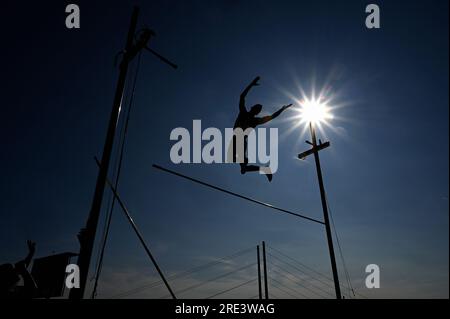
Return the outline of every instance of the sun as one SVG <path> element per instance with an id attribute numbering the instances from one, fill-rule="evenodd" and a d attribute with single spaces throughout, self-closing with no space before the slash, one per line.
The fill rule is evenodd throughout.
<path id="1" fill-rule="evenodd" d="M 293 115 L 285 120 L 293 124 L 286 134 L 289 134 L 295 131 L 299 128 L 301 128 L 301 133 L 298 138 L 304 137 L 306 132 L 312 128 L 317 130 L 322 133 L 324 133 L 326 127 L 334 131 L 331 120 L 336 118 L 332 113 L 336 108 L 336 104 L 333 100 L 334 96 L 328 92 L 328 95 L 321 91 L 319 95 L 315 95 L 314 91 L 309 95 L 305 94 L 302 90 L 300 97 L 290 94 L 289 97 L 294 101 Z"/>
<path id="2" fill-rule="evenodd" d="M 291 92 L 281 88 L 281 91 L 293 104 L 291 115 L 284 119 L 290 124 L 284 135 L 285 136 L 295 132 L 301 131 L 298 136 L 299 142 L 311 128 L 323 134 L 327 134 L 326 131 L 328 129 L 338 134 L 342 132 L 335 127 L 335 121 L 348 121 L 339 115 L 335 115 L 336 111 L 349 105 L 349 101 L 342 101 L 342 93 L 333 90 L 331 86 L 326 84 L 318 90 L 314 82 L 310 85 L 310 93 L 306 92 L 296 79 L 296 92 Z"/>
<path id="3" fill-rule="evenodd" d="M 327 102 L 320 98 L 310 98 L 304 97 L 300 102 L 299 100 L 298 117 L 301 124 L 320 124 L 329 120 L 333 118 L 333 116 L 330 112 L 330 108 L 327 104 Z"/>

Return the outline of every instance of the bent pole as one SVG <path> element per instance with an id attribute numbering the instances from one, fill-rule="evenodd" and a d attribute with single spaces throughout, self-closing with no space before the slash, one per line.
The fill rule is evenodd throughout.
<path id="1" fill-rule="evenodd" d="M 320 224 L 325 225 L 325 223 L 319 220 L 299 214 L 282 208 L 277 207 L 273 205 L 254 199 L 225 189 L 188 176 L 174 171 L 155 164 L 153 164 L 152 167 L 170 174 L 186 179 L 204 186 L 217 190 L 236 197 L 246 200 L 265 207 L 270 208 L 279 212 L 285 213 Z"/>

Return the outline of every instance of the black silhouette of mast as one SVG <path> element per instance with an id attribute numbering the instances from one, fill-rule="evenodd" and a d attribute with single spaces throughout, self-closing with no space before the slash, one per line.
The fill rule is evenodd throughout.
<path id="1" fill-rule="evenodd" d="M 119 75 L 114 98 L 106 137 L 101 160 L 92 204 L 85 228 L 81 229 L 78 237 L 80 244 L 80 250 L 77 263 L 80 271 L 80 288 L 76 289 L 71 289 L 69 299 L 82 299 L 84 295 L 90 264 L 98 223 L 109 167 L 114 141 L 115 134 L 121 108 L 129 65 L 130 63 L 140 50 L 146 49 L 173 68 L 178 68 L 175 64 L 149 48 L 147 44 L 151 37 L 155 35 L 153 31 L 146 28 L 139 32 L 139 36 L 136 40 L 136 30 L 139 13 L 139 7 L 134 7 L 127 36 L 126 45 L 121 62 L 119 66 Z"/>

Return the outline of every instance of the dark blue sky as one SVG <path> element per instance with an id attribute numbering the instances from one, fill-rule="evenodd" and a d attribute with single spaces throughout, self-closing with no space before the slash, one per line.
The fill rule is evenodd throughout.
<path id="1" fill-rule="evenodd" d="M 258 174 L 241 176 L 238 167 L 227 165 L 173 165 L 169 159 L 171 129 L 181 126 L 190 129 L 193 119 L 201 119 L 204 127 L 231 127 L 237 114 L 239 93 L 254 76 L 261 75 L 261 85 L 249 94 L 249 103 L 263 103 L 265 112 L 273 112 L 277 106 L 291 102 L 285 91 L 298 96 L 300 85 L 307 89 L 329 85 L 336 95 L 335 102 L 346 106 L 334 109 L 335 118 L 320 136 L 330 140 L 332 146 L 321 154 L 326 189 L 353 285 L 363 294 L 372 297 L 448 297 L 448 198 L 449 188 L 448 1 L 374 1 L 381 7 L 381 30 L 368 30 L 364 26 L 366 1 L 229 1 L 154 1 L 142 3 L 139 22 L 156 30 L 158 35 L 150 45 L 174 60 L 181 67 L 176 72 L 147 54 L 143 54 L 119 191 L 162 266 L 170 274 L 254 245 L 263 240 L 322 272 L 331 274 L 323 227 L 223 195 L 154 170 L 151 165 L 157 163 L 236 191 L 317 218 L 323 218 L 313 161 L 299 162 L 295 155 L 307 148 L 300 129 L 288 132 L 294 124 L 287 113 L 269 125 L 280 131 L 279 168 L 271 184 Z M 65 29 L 65 2 L 31 2 L 27 4 L 4 0 L 1 5 L 0 33 L 2 40 L 2 112 L 0 165 L 2 172 L 0 183 L 0 262 L 13 262 L 26 253 L 25 239 L 38 241 L 37 256 L 78 249 L 76 234 L 84 224 L 91 204 L 97 171 L 93 156 L 101 154 L 118 71 L 113 65 L 115 54 L 123 48 L 133 4 L 127 1 L 102 2 L 78 1 L 81 11 L 81 30 Z M 105 260 L 105 275 L 100 284 L 100 296 L 133 288 L 155 275 L 135 237 L 120 211 L 116 210 Z M 365 265 L 376 263 L 381 267 L 381 289 L 370 291 L 364 287 Z"/>

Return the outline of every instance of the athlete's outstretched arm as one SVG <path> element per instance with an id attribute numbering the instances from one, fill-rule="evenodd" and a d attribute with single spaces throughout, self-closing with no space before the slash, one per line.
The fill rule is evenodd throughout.
<path id="1" fill-rule="evenodd" d="M 271 115 L 258 118 L 258 125 L 261 124 L 267 123 L 268 122 L 279 116 L 283 111 L 292 106 L 292 104 L 288 104 L 290 105 L 285 105 L 283 106 L 277 111 Z"/>
<path id="2" fill-rule="evenodd" d="M 29 240 L 27 241 L 28 249 L 29 250 L 27 255 L 23 261 L 23 262 L 27 268 L 30 264 L 35 252 L 36 243 L 32 241 Z"/>
<path id="3" fill-rule="evenodd" d="M 245 100 L 246 96 L 250 90 L 253 86 L 258 86 L 259 84 L 258 82 L 260 78 L 258 75 L 244 90 L 241 94 L 240 97 L 239 108 L 241 112 L 246 110 L 245 104 Z"/>

